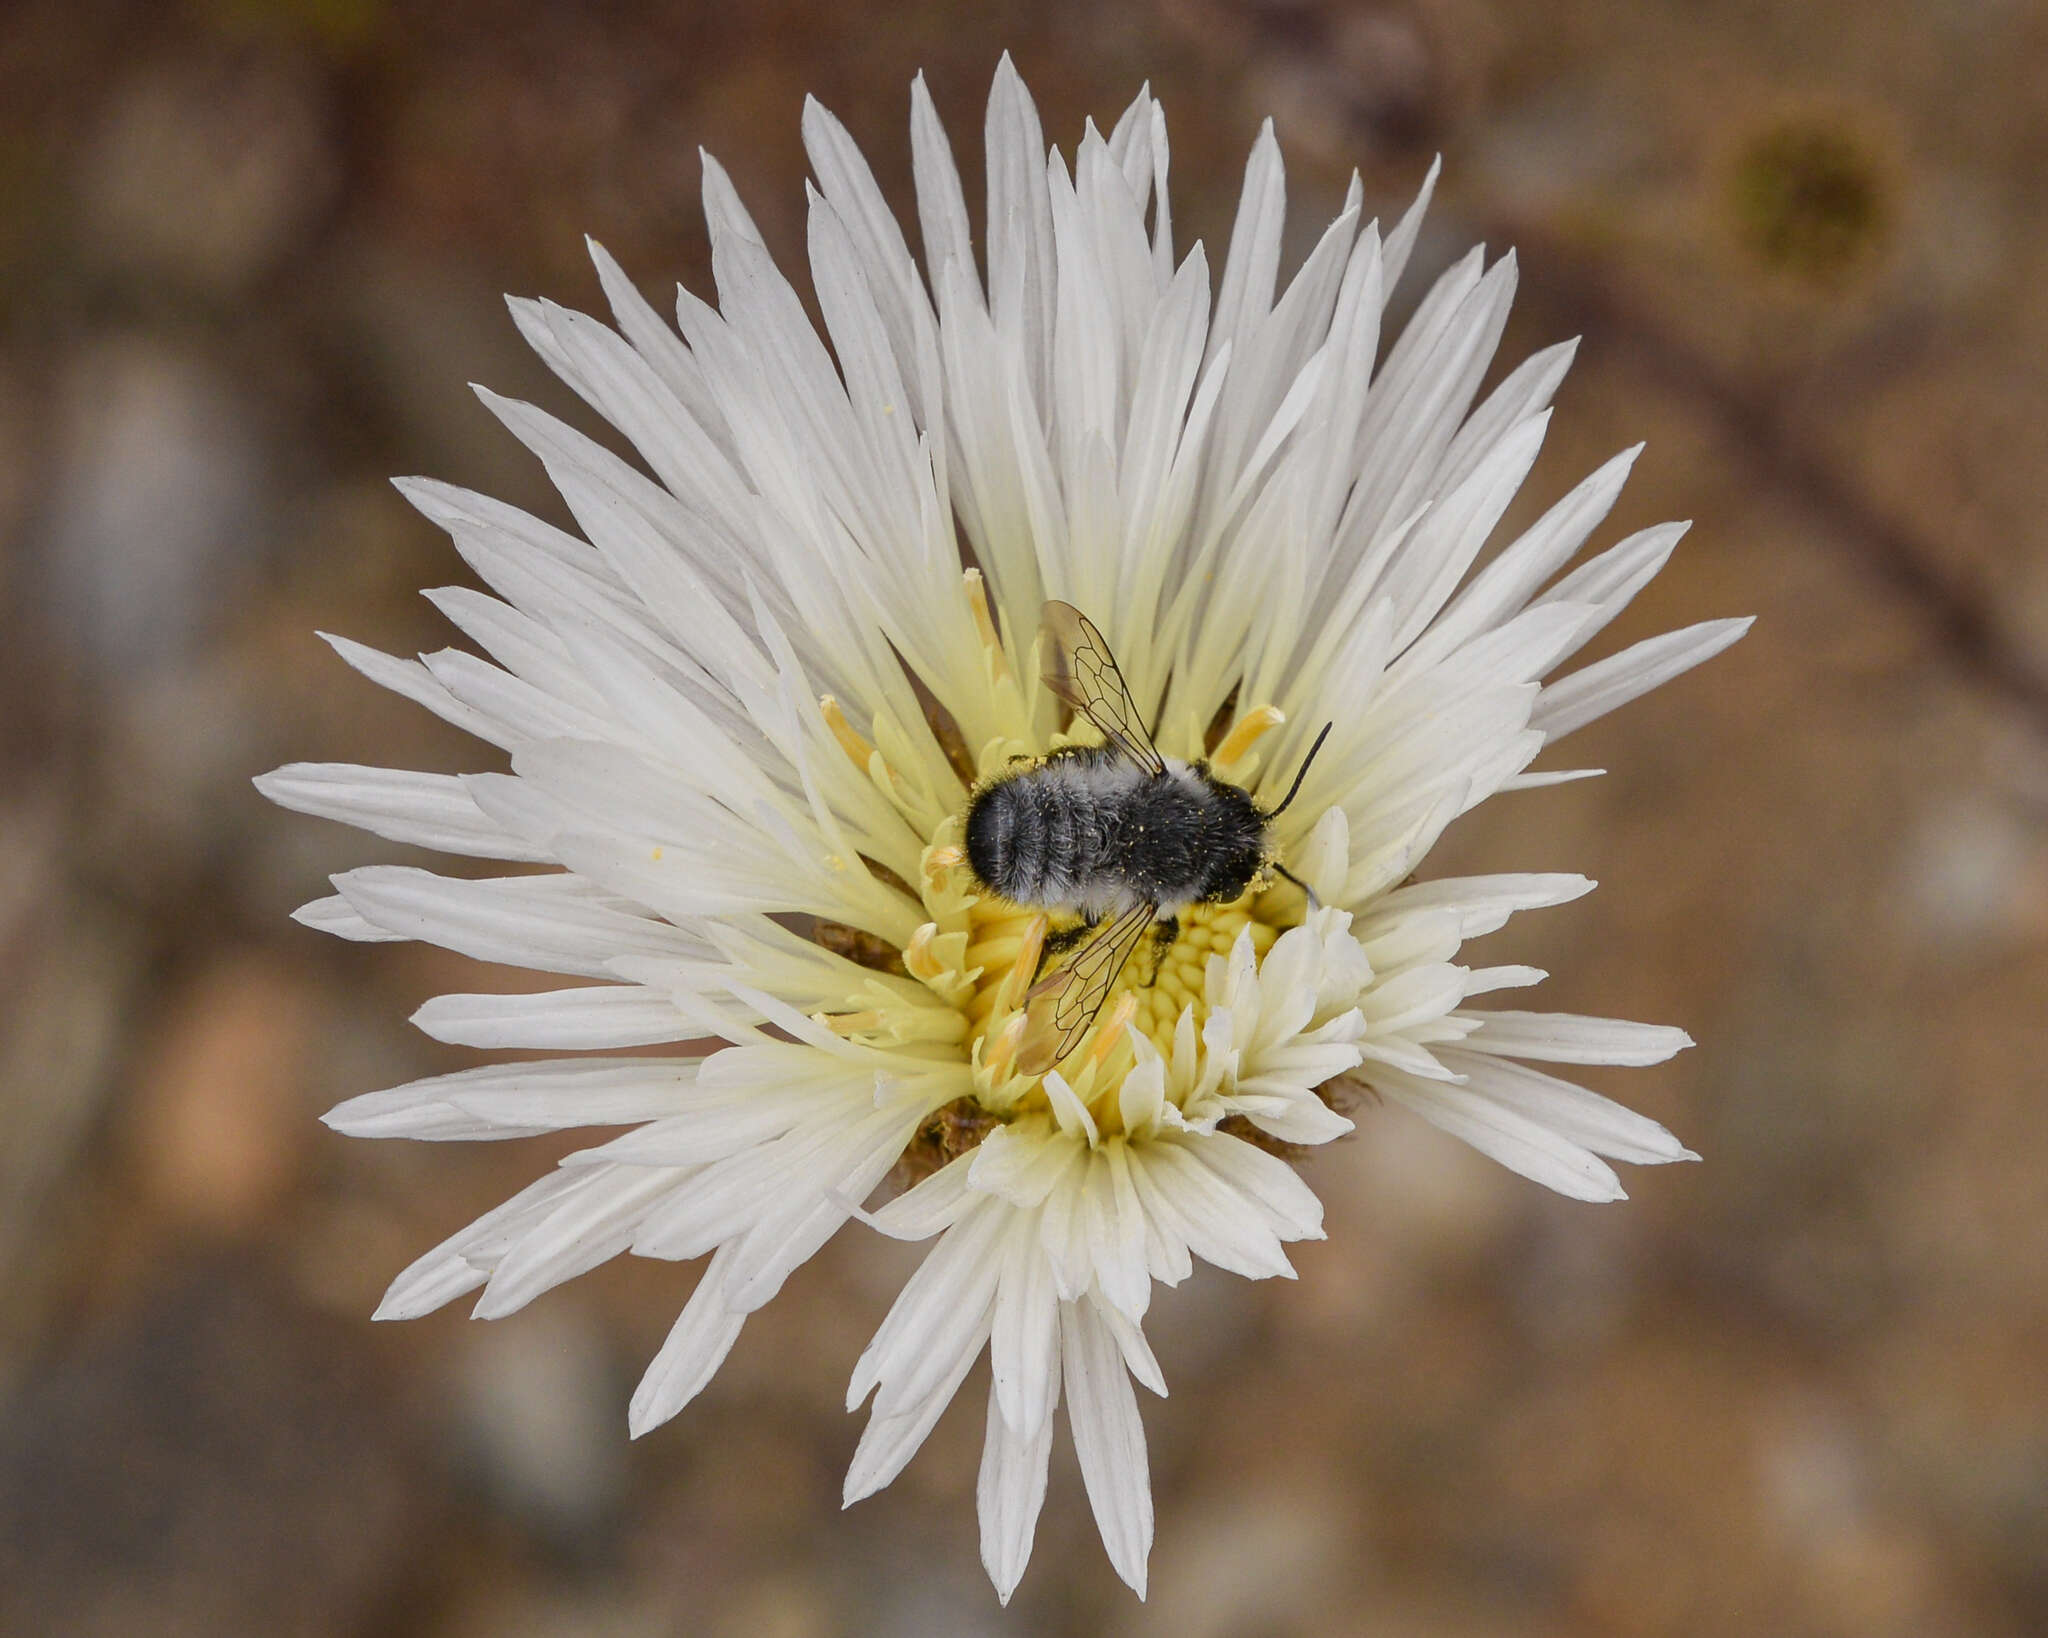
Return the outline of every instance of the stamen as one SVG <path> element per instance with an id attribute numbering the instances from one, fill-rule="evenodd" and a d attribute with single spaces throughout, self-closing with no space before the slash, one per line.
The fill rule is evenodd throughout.
<path id="1" fill-rule="evenodd" d="M 830 730 L 839 744 L 860 771 L 867 774 L 876 749 L 853 728 L 836 698 L 828 693 L 820 697 L 819 703 L 821 712 Z"/>
<path id="2" fill-rule="evenodd" d="M 1018 953 L 997 989 L 995 1010 L 999 1012 L 1010 1010 L 1020 1006 L 1036 974 L 1049 924 L 1046 916 L 1041 913 L 1033 916 L 1026 927 Z"/>
<path id="3" fill-rule="evenodd" d="M 1018 1012 L 1012 1014 L 989 1044 L 983 1063 L 992 1081 L 999 1082 L 1007 1077 L 1010 1064 L 1025 1033 L 1028 1013 Z"/>
<path id="4" fill-rule="evenodd" d="M 1242 716 L 1217 748 L 1212 761 L 1218 765 L 1229 766 L 1241 760 L 1260 737 L 1273 728 L 1284 724 L 1286 718 L 1283 712 L 1271 704 L 1262 704 Z"/>
<path id="5" fill-rule="evenodd" d="M 923 868 L 928 890 L 935 893 L 943 889 L 947 873 L 965 862 L 965 851 L 956 844 L 928 849 L 923 857 Z"/>
<path id="6" fill-rule="evenodd" d="M 947 969 L 934 955 L 932 946 L 940 931 L 936 923 L 927 922 L 919 927 L 903 950 L 902 957 L 905 966 L 912 976 L 928 984 L 935 982 L 947 973 Z"/>
<path id="7" fill-rule="evenodd" d="M 838 1014 L 823 1014 L 813 1015 L 815 1020 L 822 1023 L 835 1034 L 844 1037 L 881 1028 L 884 1020 L 881 1011 L 872 1009 L 866 1011 Z"/>
<path id="8" fill-rule="evenodd" d="M 1015 917 L 1005 917 L 1000 920 L 983 924 L 977 931 L 982 935 L 967 946 L 966 964 L 979 967 L 988 972 L 1006 972 L 1022 947 L 1027 922 Z"/>
<path id="9" fill-rule="evenodd" d="M 1085 1055 L 1084 1062 L 1100 1068 L 1119 1042 L 1137 1009 L 1138 999 L 1134 992 L 1126 990 L 1118 999 L 1104 1019 L 1097 1025 L 1094 1039 Z"/>
<path id="10" fill-rule="evenodd" d="M 979 570 L 970 568 L 964 572 L 963 579 L 965 590 L 981 642 L 990 653 L 995 680 L 999 682 L 1007 679 L 1011 673 L 987 600 L 983 578 Z"/>

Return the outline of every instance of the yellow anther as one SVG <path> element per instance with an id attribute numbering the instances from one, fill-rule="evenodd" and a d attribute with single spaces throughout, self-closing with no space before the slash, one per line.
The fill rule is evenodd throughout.
<path id="1" fill-rule="evenodd" d="M 1022 1011 L 1012 1014 L 1002 1028 L 988 1044 L 983 1064 L 992 1080 L 999 1081 L 1007 1077 L 1010 1064 L 1025 1033 L 1028 1015 Z"/>
<path id="2" fill-rule="evenodd" d="M 931 983 L 946 975 L 947 970 L 934 954 L 932 947 L 940 932 L 935 922 L 927 922 L 917 929 L 902 954 L 906 969 L 921 982 Z"/>
<path id="3" fill-rule="evenodd" d="M 1027 924 L 1018 953 L 997 989 L 996 1011 L 1004 1011 L 1020 1006 L 1036 975 L 1048 926 L 1048 918 L 1043 914 L 1035 914 Z"/>
<path id="4" fill-rule="evenodd" d="M 1096 1027 L 1094 1039 L 1085 1055 L 1085 1063 L 1100 1067 L 1119 1042 L 1137 1009 L 1137 996 L 1127 989 L 1119 997 L 1108 1013 Z"/>
<path id="5" fill-rule="evenodd" d="M 922 860 L 927 893 L 943 892 L 949 872 L 965 862 L 965 851 L 955 844 L 926 850 Z"/>
<path id="6" fill-rule="evenodd" d="M 1262 704 L 1240 717 L 1228 735 L 1219 745 L 1212 760 L 1218 765 L 1229 766 L 1241 760 L 1257 740 L 1269 730 L 1286 722 L 1285 714 L 1272 704 Z"/>
<path id="7" fill-rule="evenodd" d="M 821 713 L 834 737 L 858 769 L 864 773 L 869 770 L 871 759 L 875 753 L 874 747 L 853 728 L 836 698 L 828 694 L 820 697 L 819 704 Z"/>
<path id="8" fill-rule="evenodd" d="M 988 603 L 983 578 L 979 570 L 969 568 L 963 575 L 964 586 L 980 640 L 991 656 L 994 675 L 997 681 L 1006 680 L 1010 674 L 1007 661 Z"/>

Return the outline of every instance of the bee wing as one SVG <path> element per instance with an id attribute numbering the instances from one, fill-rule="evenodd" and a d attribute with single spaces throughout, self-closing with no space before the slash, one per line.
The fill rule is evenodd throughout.
<path id="1" fill-rule="evenodd" d="M 1073 1050 L 1101 1010 L 1115 982 L 1155 914 L 1157 907 L 1141 901 L 1100 928 L 1065 965 L 1036 984 L 1028 994 L 1027 1031 L 1017 1056 L 1018 1067 L 1028 1074 L 1042 1074 Z"/>
<path id="2" fill-rule="evenodd" d="M 1043 678 L 1048 690 L 1098 727 L 1108 745 L 1153 776 L 1165 774 L 1165 766 L 1106 642 L 1097 628 L 1074 606 L 1057 600 L 1044 603 L 1041 624 L 1048 640 Z"/>

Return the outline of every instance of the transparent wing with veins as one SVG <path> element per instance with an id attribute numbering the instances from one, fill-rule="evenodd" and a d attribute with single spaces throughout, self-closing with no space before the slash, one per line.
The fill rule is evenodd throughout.
<path id="1" fill-rule="evenodd" d="M 1044 603 L 1041 624 L 1045 636 L 1043 680 L 1048 690 L 1096 726 L 1109 746 L 1154 777 L 1167 770 L 1106 642 L 1097 628 L 1074 606 L 1057 600 Z"/>
<path id="2" fill-rule="evenodd" d="M 1156 906 L 1140 901 L 1099 928 L 1065 965 L 1038 982 L 1027 995 L 1027 1031 L 1017 1055 L 1018 1067 L 1028 1074 L 1043 1074 L 1073 1050 L 1098 1015 L 1124 966 L 1156 915 Z"/>

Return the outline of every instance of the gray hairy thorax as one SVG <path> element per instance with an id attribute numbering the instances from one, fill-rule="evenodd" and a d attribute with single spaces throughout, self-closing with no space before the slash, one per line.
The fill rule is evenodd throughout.
<path id="1" fill-rule="evenodd" d="M 1153 776 L 1100 746 L 1065 751 L 981 789 L 969 805 L 966 841 L 969 864 L 983 883 L 1015 902 L 1100 919 L 1143 901 L 1169 918 L 1195 900 L 1236 897 L 1264 864 L 1264 820 L 1246 793 L 1213 780 L 1203 771 L 1169 758 L 1165 775 Z"/>

